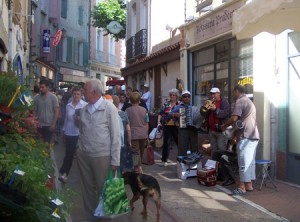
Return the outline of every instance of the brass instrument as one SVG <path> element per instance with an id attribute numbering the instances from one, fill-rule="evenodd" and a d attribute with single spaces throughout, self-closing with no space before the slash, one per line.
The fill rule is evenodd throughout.
<path id="1" fill-rule="evenodd" d="M 211 100 L 207 100 L 203 106 L 202 105 L 201 111 L 203 112 L 207 112 L 209 109 L 210 111 L 210 107 L 211 108 L 213 104 L 215 104 L 214 98 Z"/>

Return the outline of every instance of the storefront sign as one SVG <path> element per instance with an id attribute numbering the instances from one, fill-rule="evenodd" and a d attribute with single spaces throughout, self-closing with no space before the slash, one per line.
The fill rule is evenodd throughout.
<path id="1" fill-rule="evenodd" d="M 218 11 L 212 15 L 203 19 L 196 24 L 195 31 L 195 43 L 198 43 L 210 38 L 232 30 L 232 20 L 233 12 L 242 6 L 242 1 L 238 1 L 238 2 Z"/>
<path id="2" fill-rule="evenodd" d="M 117 21 L 112 21 L 108 24 L 110 25 L 107 25 L 107 28 L 109 31 L 110 32 L 113 34 L 118 34 L 122 29 L 123 31 L 123 26 Z"/>
<path id="3" fill-rule="evenodd" d="M 238 80 L 238 84 L 245 86 L 246 85 L 252 85 L 253 87 L 253 77 L 245 77 L 245 78 Z"/>
<path id="4" fill-rule="evenodd" d="M 50 53 L 50 31 L 49 29 L 45 29 L 44 31 L 43 29 L 43 53 Z"/>
<path id="5" fill-rule="evenodd" d="M 52 44 L 55 48 L 59 43 L 61 39 L 62 35 L 62 30 L 59 30 L 55 33 L 54 38 Z"/>

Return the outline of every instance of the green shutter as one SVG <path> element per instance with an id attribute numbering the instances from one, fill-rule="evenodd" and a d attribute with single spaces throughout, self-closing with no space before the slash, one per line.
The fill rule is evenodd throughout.
<path id="1" fill-rule="evenodd" d="M 74 39 L 74 64 L 78 64 L 79 63 L 78 60 L 78 52 L 79 54 L 78 49 L 78 40 L 76 39 Z"/>
<path id="2" fill-rule="evenodd" d="M 61 17 L 66 19 L 67 17 L 67 0 L 61 0 Z"/>
<path id="3" fill-rule="evenodd" d="M 73 37 L 67 37 L 67 57 L 66 59 L 68 63 L 72 63 L 73 53 Z"/>
<path id="4" fill-rule="evenodd" d="M 83 66 L 87 67 L 88 66 L 89 54 L 89 46 L 88 42 L 84 42 L 83 45 Z"/>
<path id="5" fill-rule="evenodd" d="M 56 54 L 58 61 L 62 61 L 62 53 L 63 49 L 62 51 L 63 45 L 63 37 L 60 42 L 56 48 L 57 51 Z"/>
<path id="6" fill-rule="evenodd" d="M 83 9 L 81 5 L 78 9 L 78 23 L 79 25 L 83 25 Z"/>

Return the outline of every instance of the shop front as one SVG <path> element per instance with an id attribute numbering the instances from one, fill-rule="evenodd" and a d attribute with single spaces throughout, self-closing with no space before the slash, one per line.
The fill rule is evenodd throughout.
<path id="1" fill-rule="evenodd" d="M 253 0 L 250 3 L 237 10 L 233 18 L 233 33 L 237 39 L 246 39 L 253 38 L 254 46 L 254 57 L 255 71 L 271 77 L 258 86 L 264 93 L 270 104 L 270 116 L 264 115 L 271 120 L 270 122 L 270 141 L 269 145 L 271 153 L 269 157 L 275 164 L 275 175 L 279 179 L 298 184 L 300 184 L 300 174 L 299 170 L 300 164 L 300 149 L 299 126 L 300 122 L 299 117 L 300 107 L 299 103 L 300 95 L 298 90 L 300 82 L 300 23 L 298 22 L 300 10 L 300 1 L 294 0 Z"/>

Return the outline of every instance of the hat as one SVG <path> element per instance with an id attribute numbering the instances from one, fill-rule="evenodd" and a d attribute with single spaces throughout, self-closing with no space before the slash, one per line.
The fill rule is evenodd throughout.
<path id="1" fill-rule="evenodd" d="M 149 85 L 148 84 L 144 84 L 144 88 L 145 87 L 149 88 Z"/>
<path id="2" fill-rule="evenodd" d="M 220 92 L 219 88 L 213 87 L 210 91 L 210 93 L 220 93 Z"/>
<path id="3" fill-rule="evenodd" d="M 187 94 L 191 95 L 191 93 L 189 91 L 185 90 L 182 92 L 182 95 Z"/>

